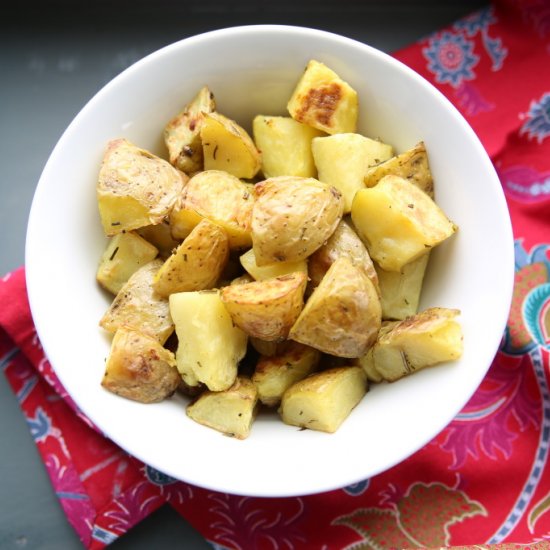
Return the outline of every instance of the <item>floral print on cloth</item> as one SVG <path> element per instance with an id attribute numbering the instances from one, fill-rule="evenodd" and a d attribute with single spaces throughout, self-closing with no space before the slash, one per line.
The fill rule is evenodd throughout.
<path id="1" fill-rule="evenodd" d="M 507 198 L 515 236 L 515 287 L 507 328 L 499 351 L 483 382 L 462 411 L 438 436 L 411 457 L 382 474 L 336 491 L 303 497 L 260 499 L 218 493 L 181 483 L 132 458 L 100 434 L 79 411 L 63 389 L 43 353 L 33 326 L 26 297 L 24 270 L 20 269 L 0 280 L 0 363 L 13 389 L 67 518 L 87 548 L 105 547 L 167 501 L 217 549 L 345 549 L 350 550 L 487 545 L 505 549 L 528 543 L 530 548 L 546 548 L 550 539 L 550 56 L 550 10 L 547 2 L 539 0 L 501 0 L 394 54 L 437 86 L 467 118 L 492 158 Z"/>

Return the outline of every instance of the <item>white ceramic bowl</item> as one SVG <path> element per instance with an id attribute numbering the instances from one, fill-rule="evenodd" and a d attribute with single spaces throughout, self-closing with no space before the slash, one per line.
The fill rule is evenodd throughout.
<path id="1" fill-rule="evenodd" d="M 79 113 L 56 145 L 38 184 L 29 220 L 26 257 L 28 290 L 34 319 L 42 343 L 61 382 L 85 414 L 108 436 L 131 454 L 172 477 L 220 491 L 257 496 L 285 496 L 313 493 L 341 487 L 380 473 L 411 455 L 441 431 L 470 398 L 485 374 L 498 347 L 507 317 L 513 282 L 513 252 L 511 226 L 503 194 L 493 167 L 473 131 L 448 101 L 421 77 L 384 53 L 352 40 L 317 30 L 280 26 L 250 26 L 210 32 L 170 45 L 136 63 L 103 88 Z M 460 308 L 466 350 L 461 361 L 425 370 L 396 383 L 376 385 L 334 435 L 285 426 L 275 415 L 260 415 L 246 441 L 229 438 L 189 420 L 185 413 L 185 398 L 176 397 L 156 405 L 142 405 L 116 396 L 99 387 L 110 342 L 97 324 L 109 302 L 95 282 L 96 265 L 106 242 L 101 230 L 95 196 L 95 184 L 105 144 L 110 138 L 125 137 L 143 147 L 165 156 L 161 137 L 164 124 L 206 83 L 215 93 L 219 111 L 248 126 L 255 114 L 284 114 L 286 102 L 307 62 L 312 58 L 325 62 L 358 91 L 360 99 L 360 132 L 390 143 L 400 152 L 424 139 L 435 179 L 437 202 L 460 228 L 457 234 L 433 253 L 421 305 Z"/>

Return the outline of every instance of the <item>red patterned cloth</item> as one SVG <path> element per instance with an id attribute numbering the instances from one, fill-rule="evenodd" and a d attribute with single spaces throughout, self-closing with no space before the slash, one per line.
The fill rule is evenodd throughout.
<path id="1" fill-rule="evenodd" d="M 545 0 L 500 0 L 395 55 L 436 85 L 462 112 L 478 134 L 494 162 L 508 200 L 516 242 L 516 282 L 509 322 L 500 350 L 480 388 L 451 424 L 420 451 L 385 473 L 340 490 L 304 497 L 261 499 L 216 493 L 175 481 L 132 458 L 94 430 L 63 391 L 41 349 L 28 309 L 23 268 L 10 274 L 0 282 L 0 362 L 17 398 L 66 515 L 87 548 L 102 548 L 167 501 L 218 549 L 276 548 L 341 549 L 399 548 L 499 544 L 509 549 L 519 543 L 540 547 L 550 540 L 550 389 L 550 4 Z"/>

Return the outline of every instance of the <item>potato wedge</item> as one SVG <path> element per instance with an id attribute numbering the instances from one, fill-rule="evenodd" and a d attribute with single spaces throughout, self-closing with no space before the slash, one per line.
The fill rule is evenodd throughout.
<path id="1" fill-rule="evenodd" d="M 307 275 L 302 272 L 296 272 L 279 277 L 243 284 L 224 287 L 221 291 L 221 299 L 235 324 L 250 336 L 269 341 L 282 341 L 287 337 L 290 329 L 298 317 L 303 307 L 303 297 L 307 281 Z"/>
<path id="2" fill-rule="evenodd" d="M 204 114 L 200 134 L 203 148 L 204 170 L 223 170 L 239 178 L 251 179 L 259 172 L 261 165 L 261 155 L 248 133 L 234 121 L 216 112 Z"/>
<path id="3" fill-rule="evenodd" d="M 160 258 L 165 259 L 171 255 L 173 251 L 181 243 L 172 237 L 170 225 L 168 219 L 164 219 L 163 222 L 155 225 L 149 225 L 138 229 L 136 232 L 138 234 L 158 249 Z"/>
<path id="4" fill-rule="evenodd" d="M 459 359 L 463 351 L 463 339 L 461 326 L 455 319 L 460 312 L 454 309 L 440 308 L 430 308 L 422 312 L 399 322 L 390 323 L 388 330 L 381 331 L 379 338 L 372 348 L 372 357 L 374 368 L 382 378 L 388 381 L 394 381 L 423 368 L 445 362 Z"/>
<path id="5" fill-rule="evenodd" d="M 342 133 L 335 135 L 315 138 L 312 142 L 312 151 L 319 180 L 335 187 L 342 193 L 344 200 L 344 213 L 349 213 L 355 193 L 365 187 L 364 180 L 370 166 L 377 164 L 392 157 L 394 153 L 393 146 L 355 133 Z"/>
<path id="6" fill-rule="evenodd" d="M 249 249 L 245 254 L 241 255 L 240 262 L 243 268 L 256 280 L 264 280 L 296 272 L 303 272 L 307 274 L 308 270 L 308 265 L 306 260 L 300 260 L 292 262 L 277 262 L 261 266 L 257 266 L 255 255 L 253 249 Z"/>
<path id="7" fill-rule="evenodd" d="M 332 433 L 336 432 L 342 423 L 362 399 L 367 391 L 368 385 L 366 375 L 360 367 L 354 366 L 344 366 L 313 374 L 291 386 L 283 395 L 280 408 L 280 412 L 283 422 L 295 426 Z"/>
<path id="8" fill-rule="evenodd" d="M 166 125 L 164 132 L 164 139 L 168 150 L 170 163 L 180 170 L 189 174 L 199 171 L 203 169 L 203 152 L 200 134 L 205 113 L 211 113 L 215 111 L 216 107 L 213 93 L 206 86 L 201 89 L 193 100 Z"/>
<path id="9" fill-rule="evenodd" d="M 160 295 L 166 297 L 173 293 L 179 292 L 201 290 L 212 288 L 218 280 L 229 258 L 229 250 L 228 239 L 224 231 L 221 227 L 207 219 L 203 219 L 191 232 L 183 242 L 165 262 L 156 274 L 153 284 L 155 291 Z"/>
<path id="10" fill-rule="evenodd" d="M 311 255 L 308 261 L 308 273 L 313 287 L 318 286 L 328 270 L 337 258 L 344 256 L 348 257 L 355 265 L 363 269 L 373 284 L 379 294 L 378 276 L 372 261 L 365 246 L 352 227 L 344 219 L 341 220 L 336 229 L 327 242 Z"/>
<path id="11" fill-rule="evenodd" d="M 311 145 L 313 138 L 325 134 L 321 131 L 296 121 L 289 117 L 257 115 L 253 121 L 253 130 L 254 140 L 262 156 L 262 173 L 266 178 L 282 176 L 315 177 L 317 173 L 312 154 Z"/>
<path id="12" fill-rule="evenodd" d="M 332 235 L 342 216 L 343 208 L 343 200 L 340 193 L 335 188 L 311 178 L 279 177 L 266 180 L 255 185 L 255 200 L 251 222 L 253 248 L 257 266 L 264 266 L 272 263 L 304 260 L 322 245 Z"/>
<path id="13" fill-rule="evenodd" d="M 280 354 L 284 352 L 291 342 L 287 340 L 281 342 L 271 341 L 267 341 L 257 338 L 253 337 L 249 337 L 249 342 L 253 349 L 259 354 L 264 356 L 269 357 Z"/>
<path id="14" fill-rule="evenodd" d="M 161 401 L 175 392 L 180 382 L 180 377 L 176 368 L 176 361 L 173 353 L 166 349 L 155 339 L 136 330 L 122 327 L 116 331 L 112 342 L 111 349 L 107 359 L 105 372 L 101 384 L 106 389 L 116 394 L 126 398 L 144 403 L 152 403 Z"/>
<path id="15" fill-rule="evenodd" d="M 352 361 L 353 365 L 360 366 L 364 370 L 368 380 L 370 382 L 378 383 L 383 381 L 384 379 L 380 373 L 375 369 L 374 358 L 373 352 L 375 347 L 373 344 L 368 350 L 366 354 Z M 390 331 L 393 326 L 397 324 L 397 321 L 389 321 L 387 322 L 382 322 L 382 324 L 377 337 L 377 340 L 381 339 L 383 335 Z"/>
<path id="16" fill-rule="evenodd" d="M 321 353 L 313 348 L 292 341 L 281 354 L 269 357 L 265 356 L 261 357 L 257 363 L 252 379 L 257 389 L 260 401 L 266 406 L 275 406 L 279 404 L 284 393 L 290 386 L 312 373 L 319 363 Z"/>
<path id="17" fill-rule="evenodd" d="M 287 105 L 291 117 L 298 121 L 330 134 L 349 132 L 355 132 L 358 118 L 358 100 L 356 91 L 347 83 L 342 80 L 335 72 L 322 63 L 312 59 L 308 64 Z"/>
<path id="18" fill-rule="evenodd" d="M 181 196 L 170 215 L 170 223 L 173 237 L 177 239 L 185 239 L 196 225 L 204 218 L 206 218 L 222 227 L 225 231 L 229 240 L 229 244 L 232 249 L 251 246 L 251 223 L 254 198 L 247 185 L 234 176 L 226 172 L 214 170 L 208 170 L 200 173 L 191 178 L 185 187 Z"/>
<path id="19" fill-rule="evenodd" d="M 309 298 L 297 320 L 290 330 L 289 338 L 320 350 L 331 355 L 350 358 L 361 357 L 374 342 L 381 324 L 381 308 L 378 294 L 372 282 L 362 269 L 353 264 L 347 257 L 340 257 L 332 264 L 322 281 Z"/>
<path id="20" fill-rule="evenodd" d="M 355 228 L 368 249 L 370 255 L 385 271 L 400 271 L 404 265 L 423 255 L 452 235 L 458 229 L 429 196 L 407 180 L 398 176 L 384 176 L 375 187 L 363 189 L 357 192 L 353 202 L 351 215 Z"/>
<path id="21" fill-rule="evenodd" d="M 247 377 L 239 376 L 230 388 L 220 392 L 207 391 L 202 394 L 194 401 L 187 406 L 187 415 L 196 422 L 214 429 L 227 435 L 239 439 L 244 439 L 248 437 L 254 419 L 256 415 L 258 402 L 257 391 L 253 383 Z"/>
<path id="22" fill-rule="evenodd" d="M 364 178 L 364 184 L 368 187 L 372 187 L 378 183 L 382 178 L 388 175 L 393 175 L 402 177 L 408 180 L 430 196 L 430 198 L 434 199 L 434 191 L 433 180 L 429 165 L 427 153 L 424 142 L 420 142 L 414 147 L 390 159 L 383 162 L 376 166 L 370 167 Z"/>
<path id="23" fill-rule="evenodd" d="M 173 167 L 166 161 L 124 139 L 117 139 L 109 142 L 100 170 L 96 190 L 100 218 L 105 234 L 111 236 L 124 231 L 128 231 L 152 224 L 159 224 L 169 214 L 187 179 L 186 175 Z"/>
<path id="24" fill-rule="evenodd" d="M 169 299 L 170 311 L 175 323 L 178 342 L 176 357 L 177 367 L 185 382 L 191 386 L 195 386 L 201 381 L 212 391 L 222 391 L 228 389 L 236 379 L 239 361 L 245 356 L 247 348 L 247 336 L 243 331 L 234 325 L 230 316 L 223 304 L 217 289 L 207 291 L 185 292 L 171 294 Z"/>
<path id="25" fill-rule="evenodd" d="M 424 276 L 429 259 L 429 253 L 424 255 L 404 265 L 401 271 L 386 271 L 379 267 L 376 267 L 380 289 L 382 309 L 382 318 L 385 320 L 402 320 L 417 313 L 422 287 Z"/>
<path id="26" fill-rule="evenodd" d="M 99 322 L 100 326 L 109 332 L 114 333 L 121 327 L 133 328 L 156 339 L 163 344 L 173 332 L 174 326 L 170 315 L 168 301 L 156 293 L 153 288 L 153 281 L 156 273 L 163 263 L 161 259 L 155 259 L 137 270 L 123 286 Z"/>
<path id="27" fill-rule="evenodd" d="M 134 272 L 142 266 L 155 259 L 158 254 L 157 248 L 141 237 L 133 232 L 120 233 L 111 238 L 101 258 L 99 266 L 96 274 L 96 278 L 100 285 L 107 290 L 116 295 Z"/>

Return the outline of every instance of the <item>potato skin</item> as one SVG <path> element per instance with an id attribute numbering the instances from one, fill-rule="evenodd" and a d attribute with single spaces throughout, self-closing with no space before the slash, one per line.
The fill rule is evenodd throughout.
<path id="1" fill-rule="evenodd" d="M 343 199 L 339 191 L 312 178 L 286 177 L 269 178 L 255 185 L 255 201 L 252 213 L 252 243 L 257 266 L 261 266 L 277 262 L 298 261 L 307 258 L 325 242 L 335 230 L 342 216 L 343 210 Z"/>
<path id="2" fill-rule="evenodd" d="M 100 169 L 96 190 L 99 212 L 104 231 L 107 236 L 112 236 L 123 231 L 129 231 L 152 224 L 159 224 L 170 212 L 188 178 L 185 174 L 177 170 L 166 161 L 124 139 L 117 139 L 109 141 Z"/>
<path id="3" fill-rule="evenodd" d="M 222 228 L 204 218 L 192 231 L 189 235 L 157 272 L 153 285 L 156 292 L 160 295 L 166 297 L 175 292 L 202 290 L 212 288 L 219 278 L 229 258 L 229 250 L 228 239 Z"/>
<path id="4" fill-rule="evenodd" d="M 289 333 L 289 338 L 307 345 L 334 356 L 352 358 L 361 357 L 374 342 L 381 324 L 381 309 L 379 297 L 373 284 L 362 269 L 354 265 L 348 257 L 341 257 L 334 262 L 319 285 L 308 299 L 299 317 Z"/>
<path id="5" fill-rule="evenodd" d="M 298 317 L 303 307 L 303 297 L 307 281 L 307 275 L 301 271 L 266 280 L 224 287 L 221 291 L 221 299 L 235 324 L 250 336 L 267 341 L 281 341 L 286 338 L 290 329 Z"/>
<path id="6" fill-rule="evenodd" d="M 175 392 L 179 384 L 180 377 L 177 371 L 174 354 L 160 345 L 157 340 L 138 331 L 122 326 L 115 334 L 107 360 L 105 373 L 101 383 L 104 388 L 116 394 L 126 398 L 144 403 L 152 403 L 161 401 Z"/>
<path id="7" fill-rule="evenodd" d="M 317 430 L 334 433 L 364 396 L 368 388 L 367 378 L 363 370 L 356 366 L 343 366 L 313 374 L 291 386 L 283 395 L 279 411 L 284 422 L 291 425 Z"/>

